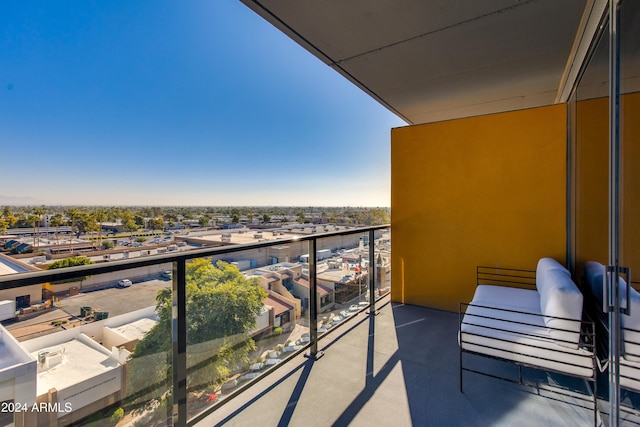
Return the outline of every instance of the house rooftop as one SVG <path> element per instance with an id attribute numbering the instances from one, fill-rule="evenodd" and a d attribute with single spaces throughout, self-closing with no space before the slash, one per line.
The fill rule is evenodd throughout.
<path id="1" fill-rule="evenodd" d="M 124 337 L 133 340 L 138 340 L 143 338 L 146 333 L 150 331 L 157 322 L 158 321 L 150 318 L 143 318 L 132 322 L 115 327 L 107 327 L 117 332 Z"/>
<path id="2" fill-rule="evenodd" d="M 280 298 L 279 298 L 271 293 L 268 297 L 264 299 L 263 303 L 267 306 L 273 307 L 274 313 L 276 316 L 292 309 L 294 307 L 287 303 Z"/>
<path id="3" fill-rule="evenodd" d="M 317 283 L 317 290 L 319 295 L 322 296 L 329 294 L 333 290 L 325 286 L 320 283 Z M 301 277 L 297 279 L 296 278 L 296 282 L 308 288 L 309 286 L 309 281 L 307 278 Z"/>
<path id="4" fill-rule="evenodd" d="M 24 264 L 20 261 L 15 260 L 8 257 L 6 255 L 0 254 L 0 275 L 5 275 L 26 272 L 36 270 L 36 269 L 30 266 Z"/>
<path id="5" fill-rule="evenodd" d="M 71 340 L 32 351 L 31 355 L 38 360 L 39 354 L 46 352 L 52 353 L 60 351 L 62 356 L 61 362 L 47 369 L 38 362 L 37 395 L 43 395 L 53 388 L 60 390 L 74 385 L 119 367 L 119 362 L 111 357 L 110 353 L 106 349 L 102 349 L 98 344 L 92 345 L 93 341 L 83 334 Z"/>
<path id="6" fill-rule="evenodd" d="M 34 360 L 29 353 L 24 350 L 18 343 L 16 339 L 0 324 L 0 373 L 9 368 L 22 364 L 31 362 Z M 2 381 L 2 377 L 0 375 L 0 382 Z"/>

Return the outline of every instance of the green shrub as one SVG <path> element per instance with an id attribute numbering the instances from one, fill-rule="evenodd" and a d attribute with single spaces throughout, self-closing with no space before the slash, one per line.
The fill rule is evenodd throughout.
<path id="1" fill-rule="evenodd" d="M 114 424 L 118 423 L 124 416 L 124 409 L 121 407 L 120 407 L 113 412 L 110 417 L 110 421 Z"/>
<path id="2" fill-rule="evenodd" d="M 111 240 L 103 240 L 102 245 L 103 249 L 107 250 L 112 249 L 115 247 L 115 243 Z"/>
<path id="3" fill-rule="evenodd" d="M 282 334 L 282 332 L 283 332 L 281 327 L 276 327 L 275 329 L 274 327 L 273 334 L 276 336 L 278 336 Z"/>

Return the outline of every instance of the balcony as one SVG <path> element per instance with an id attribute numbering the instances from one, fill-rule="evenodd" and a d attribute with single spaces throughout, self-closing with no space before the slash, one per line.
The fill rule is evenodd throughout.
<path id="1" fill-rule="evenodd" d="M 230 424 L 299 425 L 312 421 L 318 425 L 590 425 L 594 421 L 590 386 L 584 381 L 527 368 L 522 370 L 522 385 L 468 372 L 463 373 L 464 393 L 460 392 L 460 380 L 457 313 L 391 302 L 389 273 L 385 265 L 391 248 L 388 226 L 376 226 L 211 249 L 180 250 L 176 253 L 144 256 L 55 271 L 31 272 L 0 278 L 4 290 L 48 282 L 47 288 L 77 284 L 69 280 L 82 277 L 79 294 L 54 299 L 55 309 L 31 320 L 16 321 L 5 326 L 13 335 L 3 339 L 12 354 L 12 368 L 23 366 L 19 382 L 27 385 L 2 401 L 24 405 L 11 421 L 18 425 L 90 425 L 100 419 L 111 418 L 114 425 L 211 425 Z M 216 274 L 214 264 L 226 275 L 237 274 L 263 291 L 262 302 L 249 331 L 237 333 L 218 314 L 225 309 L 218 300 L 195 288 L 199 273 Z M 507 363 L 464 354 L 466 366 L 516 381 L 519 369 Z M 123 277 L 131 277 L 134 284 L 124 287 L 114 285 Z M 635 424 L 639 418 L 627 413 L 622 420 Z M 270 250 L 286 256 L 285 262 L 277 262 Z M 203 339 L 211 330 L 221 329 L 226 332 Z M 597 421 L 606 420 L 606 413 L 601 412 Z M 13 391 L 3 385 L 4 396 Z M 226 258 L 233 264 L 217 264 Z M 314 287 L 317 298 L 309 298 Z M 606 411 L 604 398 L 599 409 Z M 230 266 L 239 265 L 243 274 Z M 222 282 L 213 276 L 206 280 Z"/>

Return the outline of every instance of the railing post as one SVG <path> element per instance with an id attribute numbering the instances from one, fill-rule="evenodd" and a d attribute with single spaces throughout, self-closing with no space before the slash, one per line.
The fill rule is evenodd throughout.
<path id="1" fill-rule="evenodd" d="M 375 231 L 370 229 L 369 234 L 369 263 L 368 267 L 369 287 L 369 313 L 376 315 L 379 313 L 375 307 L 375 272 L 376 268 L 375 251 Z"/>
<path id="2" fill-rule="evenodd" d="M 317 360 L 325 354 L 321 351 L 318 351 L 318 338 L 317 325 L 318 319 L 316 270 L 317 258 L 317 243 L 316 238 L 309 240 L 309 323 L 310 345 L 309 353 L 305 354 L 305 357 Z"/>
<path id="3" fill-rule="evenodd" d="M 620 77 L 619 22 L 620 0 L 609 0 L 609 266 L 606 273 L 606 281 L 608 286 L 610 301 L 612 306 L 609 315 L 609 402 L 610 406 L 609 427 L 617 427 L 620 423 L 620 379 L 619 366 L 621 355 L 621 328 L 619 284 L 620 262 L 620 209 L 621 205 L 620 168 Z"/>
<path id="4" fill-rule="evenodd" d="M 172 380 L 173 384 L 173 390 L 172 394 L 173 398 L 172 413 L 173 425 L 178 426 L 186 426 L 187 422 L 187 408 L 186 359 L 187 344 L 186 329 L 186 261 L 182 259 L 173 263 L 172 304 L 172 316 L 173 376 Z"/>

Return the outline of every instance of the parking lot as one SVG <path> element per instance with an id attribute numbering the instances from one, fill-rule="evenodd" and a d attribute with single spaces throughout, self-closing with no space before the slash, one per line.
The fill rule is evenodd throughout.
<path id="1" fill-rule="evenodd" d="M 119 315 L 151 306 L 155 306 L 156 302 L 155 300 L 158 290 L 171 286 L 171 282 L 167 280 L 154 279 L 140 282 L 133 282 L 132 286 L 125 288 L 120 288 L 114 287 L 83 293 L 68 298 L 60 299 L 61 309 L 71 315 L 79 316 L 80 312 L 80 307 L 88 306 L 98 311 L 108 312 L 110 317 Z"/>

